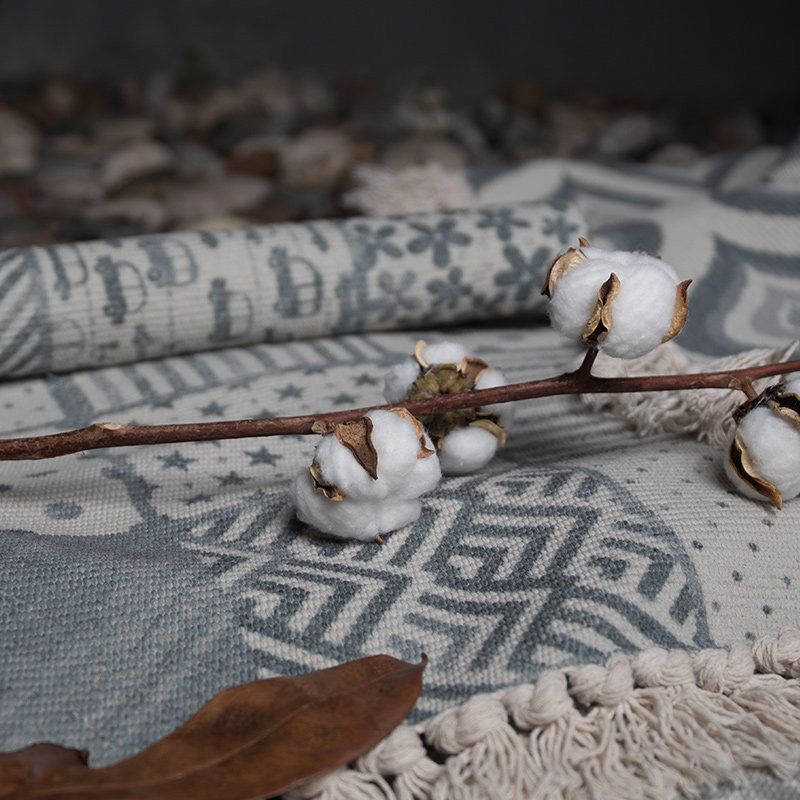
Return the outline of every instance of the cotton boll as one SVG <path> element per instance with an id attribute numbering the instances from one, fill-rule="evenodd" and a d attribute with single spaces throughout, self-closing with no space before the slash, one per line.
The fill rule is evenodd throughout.
<path id="1" fill-rule="evenodd" d="M 570 339 L 579 340 L 598 301 L 598 290 L 609 278 L 612 273 L 619 272 L 620 265 L 610 261 L 599 260 L 586 262 L 574 268 L 559 280 L 555 287 L 549 305 L 550 322 L 558 332 Z"/>
<path id="2" fill-rule="evenodd" d="M 302 472 L 293 483 L 292 494 L 298 518 L 320 531 L 340 537 L 367 540 L 405 525 L 417 518 L 421 510 L 419 496 L 435 487 L 441 478 L 440 466 L 430 437 L 423 431 L 418 421 L 406 412 L 375 410 L 358 420 L 337 425 L 333 432 L 324 436 L 318 444 L 311 470 Z"/>
<path id="3" fill-rule="evenodd" d="M 385 498 L 395 493 L 416 464 L 419 448 L 417 431 L 411 421 L 392 412 L 376 410 L 365 415 L 372 420 L 371 440 L 377 454 L 377 479 L 373 478 L 357 460 L 351 451 L 340 442 L 334 434 L 325 435 L 317 447 L 315 459 L 324 482 L 337 487 L 347 498 L 365 500 Z"/>
<path id="4" fill-rule="evenodd" d="M 509 431 L 513 422 L 514 412 L 514 403 L 502 403 L 498 404 L 492 404 L 480 407 L 482 412 L 495 415 L 498 419 L 498 424 L 507 432 Z M 508 385 L 508 380 L 501 370 L 494 368 L 486 368 L 479 374 L 475 384 L 475 390 L 480 390 L 500 387 Z"/>
<path id="5" fill-rule="evenodd" d="M 381 502 L 373 501 L 357 501 L 348 499 L 338 502 L 331 501 L 315 489 L 310 474 L 306 470 L 295 479 L 292 490 L 292 496 L 298 518 L 318 531 L 342 538 L 351 538 L 369 542 L 378 534 L 393 531 L 415 521 L 421 513 L 421 503 L 415 499 L 400 499 Z"/>
<path id="6" fill-rule="evenodd" d="M 570 250 L 556 261 L 549 275 L 546 291 L 550 296 L 550 315 L 553 326 L 564 335 L 572 339 L 595 342 L 599 348 L 612 357 L 631 359 L 642 356 L 679 332 L 686 319 L 686 290 L 688 283 L 678 283 L 678 275 L 672 267 L 661 260 L 642 253 L 608 251 L 593 247 L 584 247 L 581 251 Z M 604 287 L 602 301 L 599 295 Z"/>
<path id="7" fill-rule="evenodd" d="M 644 355 L 662 343 L 665 335 L 670 328 L 675 311 L 676 295 L 676 283 L 664 272 L 655 268 L 640 269 L 635 266 L 621 268 L 617 273 L 620 280 L 619 291 L 612 304 L 612 327 L 600 346 L 604 352 L 612 357 L 630 359 Z"/>
<path id="8" fill-rule="evenodd" d="M 414 382 L 420 374 L 420 367 L 414 358 L 408 358 L 391 368 L 385 377 L 384 396 L 387 402 L 392 403 L 400 402 L 405 399 L 408 392 Z"/>
<path id="9" fill-rule="evenodd" d="M 314 459 L 318 467 L 323 483 L 336 487 L 347 497 L 364 500 L 384 498 L 392 490 L 388 481 L 374 480 L 358 462 L 353 454 L 337 440 L 334 434 L 328 434 L 322 438 L 317 447 Z"/>
<path id="10" fill-rule="evenodd" d="M 448 341 L 426 345 L 424 352 L 424 356 L 430 364 L 459 364 L 468 354 L 466 348 L 457 343 Z"/>
<path id="11" fill-rule="evenodd" d="M 450 465 L 440 470 L 461 474 L 478 469 L 490 460 L 505 440 L 505 431 L 511 426 L 513 419 L 513 405 L 497 403 L 455 414 L 433 414 L 426 417 L 426 423 L 442 459 Z M 495 388 L 507 385 L 508 381 L 501 370 L 488 367 L 482 359 L 470 355 L 464 346 L 453 342 L 442 342 L 429 346 L 423 341 L 419 341 L 415 349 L 414 361 L 418 366 L 418 371 L 404 398 L 426 398 L 458 392 Z M 398 365 L 386 378 L 386 395 L 390 402 L 397 402 L 399 391 L 409 380 L 402 373 L 407 365 Z M 421 462 L 414 469 L 415 478 L 435 484 L 439 480 L 440 466 Z M 451 438 L 456 429 L 463 429 L 462 433 Z M 466 451 L 461 448 L 460 441 L 466 444 Z M 426 490 L 414 488 L 413 493 Z M 433 447 L 428 437 L 428 447 Z"/>
<path id="12" fill-rule="evenodd" d="M 482 428 L 468 426 L 455 429 L 449 432 L 440 443 L 439 458 L 442 472 L 446 474 L 466 474 L 479 470 L 491 461 L 498 449 L 498 440 L 492 433 Z"/>
<path id="13" fill-rule="evenodd" d="M 774 487 L 784 502 L 800 495 L 800 430 L 768 406 L 759 406 L 748 412 L 739 423 L 735 439 L 743 448 L 756 480 L 761 479 Z M 724 461 L 726 473 L 736 488 L 743 494 L 751 498 L 763 501 L 770 498 L 757 491 L 751 483 L 736 468 L 735 459 L 731 458 L 732 447 Z M 800 380 L 797 386 L 800 390 Z"/>

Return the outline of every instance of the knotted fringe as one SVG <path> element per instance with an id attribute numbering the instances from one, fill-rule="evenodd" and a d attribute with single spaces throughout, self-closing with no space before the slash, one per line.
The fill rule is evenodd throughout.
<path id="1" fill-rule="evenodd" d="M 610 412 L 627 420 L 641 437 L 661 433 L 696 433 L 699 439 L 720 447 L 727 443 L 735 426 L 731 414 L 745 399 L 741 392 L 727 389 L 711 389 L 702 391 L 682 391 L 619 394 L 615 395 L 583 395 L 581 400 L 593 410 Z M 604 377 L 689 373 L 703 371 L 719 371 L 742 368 L 787 360 L 798 347 L 800 341 L 778 350 L 761 349 L 751 350 L 712 360 L 695 361 L 675 342 L 667 342 L 641 358 L 629 360 L 616 359 L 600 354 L 595 364 L 594 374 Z M 780 378 L 769 378 L 754 383 L 759 390 L 778 382 Z"/>
<path id="2" fill-rule="evenodd" d="M 791 781 L 800 765 L 800 629 L 789 629 L 751 644 L 694 652 L 650 648 L 631 658 L 615 655 L 604 666 L 592 665 L 547 671 L 535 682 L 475 697 L 416 726 L 402 725 L 352 767 L 332 773 L 288 794 L 286 800 L 445 800 L 523 800 L 627 798 L 653 800 L 697 796 L 723 782 L 742 783 L 747 769 L 765 770 L 781 781 Z"/>

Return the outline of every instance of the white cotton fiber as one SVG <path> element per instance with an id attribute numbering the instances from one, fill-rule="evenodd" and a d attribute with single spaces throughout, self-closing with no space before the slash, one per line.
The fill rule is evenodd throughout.
<path id="1" fill-rule="evenodd" d="M 468 355 L 466 348 L 457 343 L 446 341 L 427 345 L 424 351 L 424 356 L 430 364 L 458 364 Z"/>
<path id="2" fill-rule="evenodd" d="M 515 405 L 514 403 L 499 403 L 482 406 L 480 410 L 486 413 L 495 415 L 498 419 L 498 424 L 508 433 L 513 422 Z M 501 370 L 494 368 L 486 368 L 480 372 L 476 381 L 474 389 L 478 390 L 489 389 L 508 385 L 508 380 Z"/>
<path id="3" fill-rule="evenodd" d="M 770 408 L 761 405 L 748 413 L 740 422 L 737 433 L 747 452 L 749 459 L 759 476 L 773 484 L 780 493 L 783 500 L 787 501 L 800 494 L 800 431 Z M 731 465 L 726 451 L 724 462 L 727 475 L 737 489 L 746 496 L 763 501 L 764 497 L 742 480 Z M 796 381 L 798 387 L 789 391 L 800 389 L 800 381 Z"/>
<path id="4" fill-rule="evenodd" d="M 591 262 L 586 261 L 571 270 L 556 283 L 549 305 L 549 312 L 551 323 L 558 332 L 571 339 L 579 340 L 597 303 L 599 289 L 612 273 L 620 269 L 619 265 L 609 261 L 600 260 Z"/>
<path id="5" fill-rule="evenodd" d="M 592 247 L 582 250 L 588 258 L 575 266 L 557 281 L 552 293 L 549 309 L 552 324 L 561 334 L 579 341 L 598 302 L 598 290 L 614 273 L 620 281 L 618 293 L 611 301 L 611 329 L 599 345 L 600 349 L 610 356 L 627 359 L 642 356 L 659 345 L 670 331 L 676 309 L 678 277 L 674 269 L 661 260 L 645 254 L 620 251 L 607 251 Z"/>
<path id="6" fill-rule="evenodd" d="M 680 279 L 675 269 L 663 260 L 643 252 L 633 251 L 609 251 L 594 246 L 580 248 L 589 261 L 608 261 L 621 266 L 633 266 L 658 269 L 665 273 L 676 285 Z"/>
<path id="7" fill-rule="evenodd" d="M 428 456 L 424 458 L 417 427 L 406 416 L 383 410 L 374 410 L 365 415 L 373 421 L 370 439 L 377 455 L 377 480 L 372 477 L 348 448 L 339 441 L 334 433 L 323 435 L 315 454 L 318 476 L 323 484 L 335 487 L 344 499 L 332 500 L 317 489 L 310 473 L 305 469 L 295 480 L 292 492 L 298 518 L 320 531 L 343 538 L 372 539 L 378 534 L 387 533 L 414 521 L 422 508 L 417 498 L 436 487 L 441 477 L 440 465 L 430 439 L 425 433 L 424 442 Z"/>
<path id="8" fill-rule="evenodd" d="M 397 489 L 401 480 L 406 477 L 417 463 L 420 446 L 418 432 L 412 421 L 406 417 L 389 411 L 376 410 L 368 412 L 365 416 L 373 421 L 371 439 L 378 456 L 378 481 L 384 481 L 390 485 L 393 490 Z"/>
<path id="9" fill-rule="evenodd" d="M 421 503 L 416 499 L 373 501 L 359 501 L 346 499 L 339 502 L 331 501 L 315 489 L 310 473 L 305 471 L 298 475 L 293 486 L 293 498 L 298 518 L 321 532 L 342 538 L 352 538 L 364 541 L 372 540 L 378 534 L 398 529 L 416 520 L 421 512 Z"/>
<path id="10" fill-rule="evenodd" d="M 659 269 L 652 267 L 645 269 L 626 267 L 617 274 L 621 283 L 619 292 L 613 302 L 611 329 L 600 348 L 611 357 L 630 359 L 644 355 L 662 343 L 670 328 L 675 311 L 676 297 L 676 282 Z"/>
<path id="11" fill-rule="evenodd" d="M 487 465 L 495 455 L 498 447 L 498 440 L 492 433 L 483 428 L 466 426 L 454 429 L 447 434 L 441 442 L 439 453 L 439 459 L 442 471 L 446 474 L 468 474 L 478 470 Z"/>
<path id="12" fill-rule="evenodd" d="M 362 500 L 384 498 L 395 492 L 397 480 L 410 472 L 417 459 L 419 446 L 416 430 L 409 420 L 387 411 L 373 411 L 365 415 L 372 419 L 373 425 L 371 439 L 378 456 L 377 480 L 372 478 L 347 447 L 340 443 L 334 434 L 326 436 L 319 443 L 315 457 L 323 482 L 337 487 L 346 497 Z"/>
<path id="13" fill-rule="evenodd" d="M 419 497 L 434 489 L 441 479 L 442 473 L 439 457 L 434 456 L 424 458 L 418 458 L 410 471 L 398 485 L 395 496 L 402 499 Z M 425 433 L 425 445 L 428 450 L 435 452 L 435 448 L 429 436 Z"/>
<path id="14" fill-rule="evenodd" d="M 387 402 L 392 403 L 400 402 L 406 398 L 408 392 L 420 373 L 420 369 L 419 365 L 414 358 L 408 358 L 391 368 L 385 377 L 384 392 L 384 396 Z"/>

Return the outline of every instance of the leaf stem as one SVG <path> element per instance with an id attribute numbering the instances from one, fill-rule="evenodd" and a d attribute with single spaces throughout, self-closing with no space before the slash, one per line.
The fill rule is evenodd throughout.
<path id="1" fill-rule="evenodd" d="M 417 416 L 452 410 L 560 395 L 714 389 L 741 390 L 750 397 L 753 380 L 800 371 L 800 359 L 728 371 L 672 375 L 605 378 L 593 376 L 590 372 L 598 352 L 591 348 L 577 370 L 553 377 L 488 389 L 413 401 L 316 414 L 268 419 L 253 419 L 156 425 L 139 425 L 115 423 L 97 423 L 75 430 L 40 436 L 0 440 L 0 460 L 24 460 L 50 458 L 92 449 L 285 435 L 304 435 L 324 433 L 339 423 L 356 420 L 371 410 L 404 407 Z"/>

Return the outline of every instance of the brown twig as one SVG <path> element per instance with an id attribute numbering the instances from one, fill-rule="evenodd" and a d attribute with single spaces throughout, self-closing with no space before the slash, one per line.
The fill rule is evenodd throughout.
<path id="1" fill-rule="evenodd" d="M 403 406 L 418 417 L 443 411 L 559 395 L 713 389 L 748 390 L 753 380 L 800 371 L 800 359 L 730 371 L 676 375 L 605 378 L 593 376 L 591 370 L 597 351 L 589 350 L 581 366 L 575 371 L 549 378 L 422 400 L 292 417 L 155 425 L 129 425 L 117 423 L 98 423 L 76 430 L 35 437 L 0 440 L 0 460 L 19 460 L 48 458 L 99 448 L 244 438 L 294 434 L 319 434 L 332 430 L 337 423 L 358 419 L 368 411 Z"/>

